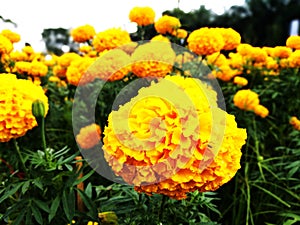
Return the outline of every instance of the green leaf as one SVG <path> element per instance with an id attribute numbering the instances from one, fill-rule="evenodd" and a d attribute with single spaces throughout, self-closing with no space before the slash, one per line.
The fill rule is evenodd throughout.
<path id="1" fill-rule="evenodd" d="M 35 219 L 39 224 L 43 224 L 43 219 L 41 213 L 37 207 L 33 204 L 31 208 L 33 215 Z"/>
<path id="2" fill-rule="evenodd" d="M 33 199 L 34 203 L 41 209 L 46 212 L 49 213 L 49 209 L 48 205 L 44 202 L 40 200 L 36 199 Z"/>
<path id="3" fill-rule="evenodd" d="M 50 212 L 48 218 L 49 224 L 55 216 L 58 208 L 59 207 L 60 199 L 61 201 L 60 196 L 57 196 L 53 201 L 50 208 Z"/>
<path id="4" fill-rule="evenodd" d="M 78 192 L 84 203 L 88 210 L 88 211 L 87 215 L 91 216 L 93 218 L 97 218 L 97 213 L 98 215 L 97 208 L 97 207 L 86 194 L 86 193 L 79 189 L 77 189 Z"/>
<path id="5" fill-rule="evenodd" d="M 92 170 L 90 172 L 85 175 L 81 178 L 77 180 L 74 182 L 74 186 L 78 185 L 79 183 L 83 182 L 91 176 L 91 175 L 96 171 Z"/>
<path id="6" fill-rule="evenodd" d="M 12 224 L 13 225 L 19 225 L 23 220 L 24 216 L 26 212 L 26 210 L 24 210 L 19 213 L 17 218 L 16 218 Z"/>
<path id="7" fill-rule="evenodd" d="M 2 202 L 7 198 L 11 196 L 16 193 L 23 184 L 23 182 L 21 183 L 14 184 L 16 185 L 12 188 L 11 189 L 7 189 L 7 190 L 4 194 L 0 199 L 0 203 Z M 11 186 L 13 186 L 12 184 Z"/>
<path id="8" fill-rule="evenodd" d="M 69 221 L 71 221 L 73 218 L 75 214 L 75 192 L 74 194 L 73 189 L 68 189 L 70 190 L 65 190 L 63 193 L 62 200 L 63 208 L 66 216 Z"/>
<path id="9" fill-rule="evenodd" d="M 90 198 L 92 198 L 92 184 L 90 183 L 89 182 L 85 189 L 85 194 Z"/>
<path id="10" fill-rule="evenodd" d="M 28 189 L 30 185 L 30 181 L 28 180 L 27 182 L 26 180 L 22 186 L 21 193 L 24 194 Z"/>

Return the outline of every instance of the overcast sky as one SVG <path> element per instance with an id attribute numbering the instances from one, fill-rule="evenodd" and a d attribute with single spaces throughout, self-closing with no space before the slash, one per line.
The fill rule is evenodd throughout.
<path id="1" fill-rule="evenodd" d="M 160 17 L 162 12 L 166 10 L 170 10 L 177 7 L 187 12 L 196 9 L 203 5 L 208 9 L 210 9 L 219 14 L 233 5 L 240 5 L 244 4 L 244 0 L 160 0 L 110 0 L 106 1 L 96 0 L 53 0 L 49 1 L 39 0 L 1 0 L 0 14 L 3 18 L 13 20 L 19 26 L 15 27 L 11 24 L 0 21 L 0 30 L 5 29 L 10 29 L 17 32 L 21 35 L 21 42 L 14 46 L 18 49 L 23 46 L 25 42 L 29 42 L 38 51 L 42 51 L 44 47 L 42 43 L 42 38 L 41 33 L 44 28 L 58 28 L 60 27 L 68 29 L 87 24 L 94 26 L 97 32 L 114 27 L 120 27 L 129 30 L 136 26 L 130 23 L 128 16 L 130 10 L 135 6 L 149 6 L 153 8 L 156 13 L 156 18 Z"/>

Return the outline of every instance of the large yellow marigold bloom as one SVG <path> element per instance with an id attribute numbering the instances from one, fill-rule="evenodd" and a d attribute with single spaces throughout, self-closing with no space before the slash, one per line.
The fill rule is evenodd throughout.
<path id="1" fill-rule="evenodd" d="M 219 51 L 223 49 L 225 42 L 223 36 L 217 30 L 217 29 L 212 28 L 205 27 L 195 30 L 188 36 L 187 40 L 189 49 L 199 55 L 209 55 Z"/>
<path id="2" fill-rule="evenodd" d="M 104 31 L 98 33 L 93 40 L 93 45 L 95 49 L 99 52 L 106 50 L 114 49 L 114 48 L 127 44 L 131 42 L 131 40 L 130 36 L 128 32 L 119 28 L 111 28 Z"/>
<path id="3" fill-rule="evenodd" d="M 218 108 L 216 102 L 216 93 L 198 79 L 175 76 L 168 76 L 160 78 L 157 83 L 153 82 L 149 87 L 140 89 L 138 95 L 109 115 L 108 123 L 104 131 L 103 147 L 105 157 L 115 174 L 122 177 L 127 183 L 135 186 L 135 190 L 149 194 L 156 193 L 163 194 L 176 199 L 184 199 L 188 192 L 198 190 L 202 192 L 215 190 L 232 178 L 240 167 L 241 148 L 245 143 L 246 131 L 237 127 L 234 116 Z"/>
<path id="4" fill-rule="evenodd" d="M 157 32 L 161 34 L 171 34 L 176 30 L 179 28 L 180 28 L 181 24 L 179 19 L 175 17 L 167 15 L 164 15 L 158 19 L 155 23 L 154 26 Z"/>
<path id="5" fill-rule="evenodd" d="M 80 84 L 84 84 L 86 80 L 93 80 L 96 78 L 98 78 L 102 80 L 110 81 L 114 81 L 123 79 L 131 70 L 131 59 L 129 55 L 122 50 L 120 49 L 114 49 L 107 52 L 97 59 L 90 67 L 81 79 Z"/>
<path id="6" fill-rule="evenodd" d="M 71 31 L 71 36 L 75 42 L 82 43 L 87 41 L 93 39 L 93 38 L 96 34 L 96 32 L 93 26 L 86 24 L 87 25 L 80 26 L 76 28 Z"/>
<path id="7" fill-rule="evenodd" d="M 233 101 L 235 106 L 243 110 L 254 110 L 257 105 L 259 105 L 259 98 L 258 94 L 249 89 L 245 89 L 247 90 L 239 90 L 234 96 Z"/>
<path id="8" fill-rule="evenodd" d="M 101 138 L 101 130 L 100 126 L 94 123 L 80 129 L 79 133 L 76 136 L 76 141 L 79 146 L 83 149 L 89 149 L 97 145 L 99 142 Z"/>
<path id="9" fill-rule="evenodd" d="M 135 7 L 131 9 L 129 13 L 129 18 L 131 22 L 135 22 L 140 26 L 146 26 L 154 23 L 155 18 L 155 14 L 154 10 L 150 7 Z"/>
<path id="10" fill-rule="evenodd" d="M 16 43 L 20 41 L 21 38 L 20 35 L 10 30 L 6 29 L 4 30 L 3 31 L 2 29 L 1 34 L 9 39 L 12 43 Z"/>
<path id="11" fill-rule="evenodd" d="M 26 134 L 26 132 L 36 126 L 37 126 L 37 122 L 35 118 L 32 114 L 32 103 L 37 100 L 41 100 L 44 104 L 45 108 L 45 117 L 48 111 L 48 100 L 41 86 L 38 86 L 32 83 L 31 81 L 22 79 L 17 79 L 14 74 L 0 74 L 0 142 L 7 142 L 11 139 L 20 137 Z"/>
<path id="12" fill-rule="evenodd" d="M 241 42 L 241 37 L 239 33 L 233 29 L 231 28 L 215 28 L 222 36 L 225 42 L 223 49 L 224 50 L 232 50 L 236 48 Z"/>
<path id="13" fill-rule="evenodd" d="M 300 49 L 295 51 L 289 56 L 288 60 L 289 64 L 289 66 L 292 68 L 299 68 L 300 66 Z"/>
<path id="14" fill-rule="evenodd" d="M 295 35 L 293 36 L 291 36 L 287 38 L 286 42 L 286 46 L 294 49 L 300 49 L 300 36 L 296 35 L 298 36 Z"/>
<path id="15" fill-rule="evenodd" d="M 165 42 L 156 41 L 152 41 L 141 45 L 136 49 L 132 55 L 132 71 L 136 76 L 141 77 L 147 77 L 151 76 L 156 77 L 162 77 L 166 75 L 171 72 L 175 61 L 176 55 L 170 44 Z"/>
<path id="16" fill-rule="evenodd" d="M 0 54 L 6 54 L 10 53 L 13 49 L 13 45 L 11 41 L 6 37 L 4 35 L 0 34 Z"/>

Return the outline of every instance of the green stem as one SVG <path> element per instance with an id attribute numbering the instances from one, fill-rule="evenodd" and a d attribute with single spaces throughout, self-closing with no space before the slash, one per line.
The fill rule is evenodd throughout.
<path id="1" fill-rule="evenodd" d="M 45 155 L 46 162 L 48 162 L 49 158 L 49 154 L 48 154 L 46 141 L 45 128 L 45 119 L 43 116 L 40 121 L 41 139 L 42 137 L 42 145 Z"/>
<path id="2" fill-rule="evenodd" d="M 18 155 L 19 159 L 21 163 L 21 166 L 24 172 L 27 173 L 27 169 L 25 165 L 23 157 L 20 151 L 20 149 L 16 139 L 13 139 L 14 145 Z"/>

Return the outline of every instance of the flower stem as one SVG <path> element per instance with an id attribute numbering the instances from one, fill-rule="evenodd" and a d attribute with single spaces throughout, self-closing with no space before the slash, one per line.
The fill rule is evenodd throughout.
<path id="1" fill-rule="evenodd" d="M 25 174 L 26 172 L 27 174 L 27 169 L 24 162 L 24 159 L 20 151 L 20 149 L 16 139 L 13 139 L 14 145 L 18 155 L 19 159 L 21 163 L 21 166 Z"/>
<path id="2" fill-rule="evenodd" d="M 42 145 L 45 155 L 46 162 L 48 162 L 49 158 L 49 154 L 48 154 L 46 141 L 45 130 L 45 119 L 43 116 L 40 120 L 40 128 L 42 141 Z"/>

